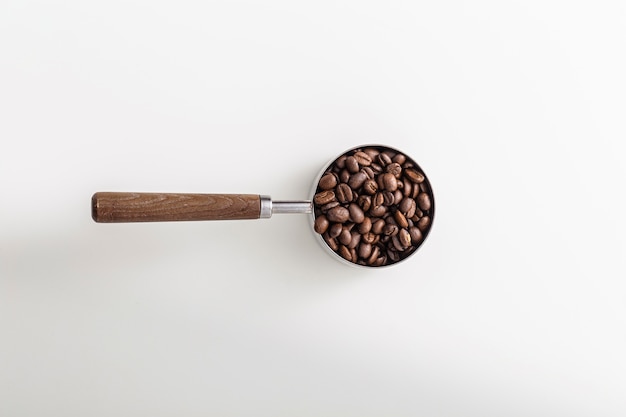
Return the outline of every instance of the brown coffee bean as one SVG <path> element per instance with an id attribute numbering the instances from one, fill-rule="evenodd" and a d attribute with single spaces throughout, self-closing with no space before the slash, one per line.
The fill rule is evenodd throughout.
<path id="1" fill-rule="evenodd" d="M 394 224 L 388 224 L 384 226 L 383 230 L 383 234 L 387 236 L 393 236 L 397 234 L 398 232 L 398 226 Z"/>
<path id="2" fill-rule="evenodd" d="M 377 174 L 381 173 L 383 170 L 382 166 L 376 163 L 372 163 L 370 166 L 370 167 L 376 175 Z"/>
<path id="3" fill-rule="evenodd" d="M 384 204 L 384 196 L 382 192 L 379 192 L 375 194 L 372 200 L 372 206 L 375 207 L 380 206 Z"/>
<path id="4" fill-rule="evenodd" d="M 410 180 L 414 183 L 418 183 L 416 184 L 422 183 L 425 179 L 424 175 L 420 173 L 416 170 L 412 168 L 408 169 L 404 169 L 404 175 Z"/>
<path id="5" fill-rule="evenodd" d="M 359 246 L 358 253 L 359 257 L 366 259 L 371 255 L 372 250 L 372 246 L 371 244 L 362 242 Z"/>
<path id="6" fill-rule="evenodd" d="M 404 249 L 409 248 L 407 247 L 411 246 L 412 238 L 408 230 L 404 228 L 399 231 L 398 235 L 398 239 L 403 248 Z"/>
<path id="7" fill-rule="evenodd" d="M 376 267 L 385 265 L 387 263 L 387 259 L 386 255 L 382 255 L 371 265 Z"/>
<path id="8" fill-rule="evenodd" d="M 392 236 L 391 240 L 393 247 L 394 248 L 398 251 L 403 251 L 404 248 L 402 244 L 400 243 L 398 235 L 393 235 L 395 236 Z"/>
<path id="9" fill-rule="evenodd" d="M 403 195 L 406 196 L 410 196 L 410 195 L 412 191 L 412 182 L 409 180 L 405 178 L 403 181 Z"/>
<path id="10" fill-rule="evenodd" d="M 367 149 L 363 149 L 363 152 L 370 156 L 371 159 L 372 157 L 372 160 L 381 152 L 374 148 L 365 148 Z"/>
<path id="11" fill-rule="evenodd" d="M 410 237 L 413 244 L 417 244 L 421 241 L 423 236 L 422 233 L 418 227 L 411 227 L 409 230 Z"/>
<path id="12" fill-rule="evenodd" d="M 428 228 L 430 224 L 430 217 L 428 216 L 424 216 L 418 221 L 417 226 L 422 232 L 425 232 Z"/>
<path id="13" fill-rule="evenodd" d="M 354 190 L 356 190 L 360 188 L 367 179 L 367 175 L 363 172 L 358 172 L 354 174 L 353 174 L 348 181 L 348 185 Z"/>
<path id="14" fill-rule="evenodd" d="M 382 166 L 385 166 L 391 163 L 392 162 L 391 159 L 388 154 L 384 153 L 380 153 L 377 157 L 376 159 L 378 163 Z"/>
<path id="15" fill-rule="evenodd" d="M 400 256 L 397 251 L 391 249 L 387 249 L 387 253 L 388 259 L 389 259 L 393 262 L 397 262 L 400 258 Z"/>
<path id="16" fill-rule="evenodd" d="M 353 231 L 352 234 L 352 238 L 349 244 L 348 245 L 349 248 L 352 249 L 356 248 L 358 244 L 359 244 L 362 237 L 363 236 L 359 233 L 355 231 Z M 356 256 L 353 257 L 356 258 Z"/>
<path id="17" fill-rule="evenodd" d="M 374 246 L 371 251 L 370 257 L 367 260 L 368 265 L 372 265 L 375 263 L 379 256 L 380 252 L 380 250 L 378 246 Z"/>
<path id="18" fill-rule="evenodd" d="M 363 172 L 367 175 L 368 179 L 373 179 L 375 176 L 375 174 L 373 170 L 368 166 L 361 169 L 361 172 Z"/>
<path id="19" fill-rule="evenodd" d="M 373 195 L 377 192 L 378 188 L 378 186 L 376 181 L 372 179 L 367 179 L 363 184 L 363 192 L 369 195 Z"/>
<path id="20" fill-rule="evenodd" d="M 369 166 L 372 162 L 372 158 L 366 153 L 361 151 L 357 151 L 354 155 L 354 157 L 360 166 Z"/>
<path id="21" fill-rule="evenodd" d="M 416 199 L 420 192 L 420 188 L 418 184 L 413 184 L 412 191 L 410 197 Z"/>
<path id="22" fill-rule="evenodd" d="M 360 168 L 356 159 L 354 156 L 350 156 L 346 158 L 346 162 L 345 162 L 347 170 L 351 173 L 355 173 L 359 171 Z"/>
<path id="23" fill-rule="evenodd" d="M 346 155 L 342 155 L 335 161 L 334 165 L 340 169 L 343 169 L 345 166 L 345 162 L 347 158 L 347 156 Z"/>
<path id="24" fill-rule="evenodd" d="M 344 227 L 338 238 L 337 238 L 340 243 L 344 245 L 348 245 L 352 238 L 351 231 Z"/>
<path id="25" fill-rule="evenodd" d="M 330 237 L 326 232 L 323 236 L 324 239 L 327 244 L 333 251 L 337 251 L 337 250 L 339 246 L 335 238 Z"/>
<path id="26" fill-rule="evenodd" d="M 353 192 L 349 185 L 344 183 L 340 183 L 335 190 L 335 196 L 337 200 L 341 203 L 348 203 L 352 201 L 353 197 Z"/>
<path id="27" fill-rule="evenodd" d="M 348 261 L 352 261 L 352 255 L 350 249 L 343 245 L 340 245 L 339 248 L 338 252 L 340 256 L 341 256 Z"/>
<path id="28" fill-rule="evenodd" d="M 399 164 L 400 165 L 404 164 L 406 160 L 406 156 L 404 154 L 400 153 L 397 154 L 397 155 L 392 158 L 392 161 Z"/>
<path id="29" fill-rule="evenodd" d="M 409 198 L 403 198 L 400 202 L 398 208 L 399 210 L 405 214 L 407 213 L 411 205 L 411 201 L 415 201 Z"/>
<path id="30" fill-rule="evenodd" d="M 385 190 L 393 192 L 397 189 L 397 180 L 395 176 L 390 173 L 386 173 L 382 175 L 382 179 L 383 187 Z"/>
<path id="31" fill-rule="evenodd" d="M 339 202 L 335 201 L 333 201 L 329 203 L 324 205 L 321 207 L 321 211 L 325 213 L 329 211 L 331 209 L 339 205 Z"/>
<path id="32" fill-rule="evenodd" d="M 399 189 L 394 192 L 394 204 L 399 204 L 402 200 L 404 196 L 403 196 L 402 192 Z M 402 184 L 403 183 L 399 182 L 398 185 Z"/>
<path id="33" fill-rule="evenodd" d="M 394 217 L 397 223 L 400 228 L 404 228 L 408 227 L 408 222 L 406 218 L 403 213 L 399 210 L 397 210 L 394 215 Z"/>
<path id="34" fill-rule="evenodd" d="M 314 225 L 314 229 L 317 233 L 321 234 L 325 233 L 328 229 L 330 224 L 326 216 L 324 215 L 319 215 L 315 220 Z"/>
<path id="35" fill-rule="evenodd" d="M 372 225 L 372 226 L 371 232 L 377 235 L 383 233 L 383 228 L 384 228 L 386 224 L 385 220 L 381 219 L 378 220 L 376 220 Z"/>
<path id="36" fill-rule="evenodd" d="M 329 236 L 333 238 L 334 238 L 338 237 L 341 233 L 343 229 L 343 228 L 342 224 L 338 223 L 334 223 L 329 229 Z"/>
<path id="37" fill-rule="evenodd" d="M 350 218 L 352 222 L 359 224 L 359 223 L 363 222 L 364 218 L 364 214 L 362 209 L 356 204 L 353 203 L 349 205 L 348 209 L 350 214 Z"/>
<path id="38" fill-rule="evenodd" d="M 402 169 L 400 165 L 400 164 L 393 162 L 386 166 L 385 170 L 389 173 L 393 174 L 396 179 L 400 179 L 402 173 Z"/>
<path id="39" fill-rule="evenodd" d="M 429 210 L 431 206 L 430 196 L 426 193 L 420 193 L 417 198 L 417 202 L 419 206 L 422 210 Z"/>
<path id="40" fill-rule="evenodd" d="M 369 196 L 364 195 L 360 195 L 357 200 L 357 204 L 361 207 L 363 211 L 367 211 L 370 209 L 371 205 L 371 197 Z"/>
<path id="41" fill-rule="evenodd" d="M 380 240 L 380 235 L 375 235 L 370 232 L 370 233 L 363 235 L 362 240 L 366 242 L 367 243 L 375 244 L 376 243 Z"/>
<path id="42" fill-rule="evenodd" d="M 394 204 L 395 198 L 393 193 L 389 191 L 384 191 L 383 194 L 384 200 L 383 204 L 386 206 L 390 206 Z"/>
<path id="43" fill-rule="evenodd" d="M 339 223 L 345 223 L 349 218 L 349 210 L 341 206 L 337 206 L 329 210 L 326 215 L 329 221 Z"/>
<path id="44" fill-rule="evenodd" d="M 346 169 L 344 169 L 340 171 L 338 177 L 340 182 L 343 183 L 347 183 L 349 180 L 351 175 L 349 171 Z"/>
<path id="45" fill-rule="evenodd" d="M 372 227 L 372 223 L 370 218 L 366 216 L 359 226 L 358 229 L 361 234 L 369 233 L 371 231 Z"/>
<path id="46" fill-rule="evenodd" d="M 380 206 L 372 207 L 370 208 L 369 213 L 372 217 L 382 217 L 387 211 L 387 207 L 383 205 L 378 205 Z"/>
<path id="47" fill-rule="evenodd" d="M 319 187 L 323 190 L 331 190 L 336 187 L 337 183 L 337 178 L 335 174 L 331 173 L 327 173 L 320 179 L 319 183 Z"/>
<path id="48" fill-rule="evenodd" d="M 334 191 L 328 190 L 327 191 L 323 191 L 316 194 L 315 193 L 314 199 L 314 203 L 318 205 L 323 205 L 331 202 L 335 200 L 336 199 Z"/>

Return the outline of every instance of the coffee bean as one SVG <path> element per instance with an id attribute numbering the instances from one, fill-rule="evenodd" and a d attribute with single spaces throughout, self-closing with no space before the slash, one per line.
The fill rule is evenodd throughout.
<path id="1" fill-rule="evenodd" d="M 360 168 L 356 159 L 354 156 L 350 156 L 346 158 L 346 167 L 350 173 L 354 173 L 358 172 Z"/>
<path id="2" fill-rule="evenodd" d="M 403 250 L 411 246 L 412 237 L 407 229 L 404 228 L 399 231 L 398 235 L 398 239 L 403 248 Z"/>
<path id="3" fill-rule="evenodd" d="M 348 261 L 352 261 L 352 255 L 350 249 L 343 245 L 341 245 L 340 244 L 338 253 L 345 259 Z"/>
<path id="4" fill-rule="evenodd" d="M 335 194 L 333 191 L 327 190 L 328 191 L 324 191 L 317 193 L 314 197 L 314 203 L 318 205 L 324 205 L 333 201 L 336 199 Z"/>
<path id="5" fill-rule="evenodd" d="M 367 153 L 360 151 L 359 151 L 354 154 L 354 157 L 360 166 L 368 166 L 372 163 L 372 159 Z"/>
<path id="6" fill-rule="evenodd" d="M 342 206 L 338 206 L 333 208 L 327 212 L 327 217 L 329 221 L 339 223 L 345 223 L 349 218 L 349 210 Z"/>
<path id="7" fill-rule="evenodd" d="M 369 196 L 364 195 L 360 195 L 357 200 L 357 204 L 361 207 L 363 211 L 367 211 L 370 209 L 371 205 L 371 197 Z"/>
<path id="8" fill-rule="evenodd" d="M 425 232 L 428 228 L 430 224 L 430 217 L 428 216 L 424 216 L 418 221 L 417 226 L 422 232 Z"/>
<path id="9" fill-rule="evenodd" d="M 381 147 L 369 147 L 355 150 L 339 157 L 321 176 L 313 199 L 315 220 L 314 228 L 334 252 L 350 262 L 373 267 L 391 264 L 403 260 L 419 247 L 430 228 L 433 202 L 429 184 L 418 165 L 401 153 Z"/>
<path id="10" fill-rule="evenodd" d="M 366 259 L 371 255 L 372 249 L 372 245 L 368 243 L 363 243 L 363 242 L 359 245 L 358 254 L 360 258 Z"/>
<path id="11" fill-rule="evenodd" d="M 394 192 L 397 188 L 397 180 L 395 176 L 391 173 L 384 173 L 382 177 L 383 187 L 385 190 Z"/>
<path id="12" fill-rule="evenodd" d="M 417 243 L 421 241 L 423 236 L 422 233 L 418 227 L 411 227 L 409 230 L 410 237 L 412 242 Z"/>
<path id="13" fill-rule="evenodd" d="M 354 190 L 356 190 L 360 188 L 367 179 L 367 175 L 363 172 L 357 172 L 351 176 L 348 182 L 348 185 Z"/>
<path id="14" fill-rule="evenodd" d="M 324 175 L 323 175 L 319 182 L 319 187 L 323 190 L 331 190 L 336 187 L 337 183 L 337 176 L 332 173 L 328 173 Z"/>
<path id="15" fill-rule="evenodd" d="M 334 238 L 338 237 L 341 233 L 343 229 L 343 227 L 341 223 L 334 223 L 329 229 L 329 236 Z"/>
<path id="16" fill-rule="evenodd" d="M 358 224 L 363 222 L 364 218 L 364 214 L 362 209 L 356 204 L 353 203 L 348 206 L 351 221 Z"/>
<path id="17" fill-rule="evenodd" d="M 404 171 L 404 175 L 410 180 L 414 183 L 418 183 L 416 184 L 422 183 L 425 179 L 426 178 L 422 174 L 411 168 L 412 169 L 407 169 Z"/>
<path id="18" fill-rule="evenodd" d="M 325 233 L 328 229 L 330 224 L 326 216 L 324 215 L 319 215 L 315 220 L 314 225 L 314 229 L 317 233 L 321 234 Z"/>
<path id="19" fill-rule="evenodd" d="M 400 165 L 400 164 L 393 162 L 386 166 L 386 169 L 385 167 L 386 172 L 391 173 L 396 179 L 400 179 L 402 173 L 402 169 Z"/>
<path id="20" fill-rule="evenodd" d="M 422 210 L 429 210 L 431 206 L 430 196 L 426 193 L 420 193 L 417 198 L 417 202 L 419 206 Z"/>
<path id="21" fill-rule="evenodd" d="M 361 234 L 364 234 L 370 232 L 372 228 L 372 224 L 371 219 L 372 218 L 366 217 L 364 219 L 359 225 L 358 229 Z"/>
<path id="22" fill-rule="evenodd" d="M 340 203 L 348 203 L 352 201 L 353 197 L 353 192 L 349 185 L 344 183 L 340 184 L 339 184 L 335 190 L 335 196 Z"/>
<path id="23" fill-rule="evenodd" d="M 397 210 L 394 215 L 394 217 L 397 223 L 400 228 L 404 228 L 408 227 L 408 222 L 406 218 L 403 213 L 399 210 Z"/>
<path id="24" fill-rule="evenodd" d="M 383 228 L 384 228 L 386 224 L 385 220 L 381 219 L 378 220 L 372 224 L 372 230 L 371 228 L 372 233 L 379 235 L 379 234 L 383 233 Z"/>
<path id="25" fill-rule="evenodd" d="M 367 179 L 363 184 L 363 192 L 369 195 L 373 195 L 377 192 L 378 188 L 376 181 L 372 179 Z"/>

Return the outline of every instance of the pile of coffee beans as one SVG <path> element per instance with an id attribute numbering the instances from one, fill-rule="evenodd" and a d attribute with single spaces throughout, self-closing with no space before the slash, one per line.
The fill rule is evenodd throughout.
<path id="1" fill-rule="evenodd" d="M 417 164 L 404 154 L 390 148 L 374 146 L 350 150 L 335 160 L 321 176 L 314 197 L 315 231 L 321 235 L 328 246 L 346 260 L 360 265 L 376 267 L 393 264 L 409 256 L 419 247 L 430 230 L 434 212 L 434 201 L 428 180 Z"/>

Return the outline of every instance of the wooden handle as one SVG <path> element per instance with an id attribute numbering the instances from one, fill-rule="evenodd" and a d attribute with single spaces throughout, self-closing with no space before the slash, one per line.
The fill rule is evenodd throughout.
<path id="1" fill-rule="evenodd" d="M 256 219 L 260 218 L 260 196 L 247 194 L 181 194 L 98 192 L 92 196 L 92 216 L 95 221 L 101 223 L 144 222 L 216 220 Z"/>

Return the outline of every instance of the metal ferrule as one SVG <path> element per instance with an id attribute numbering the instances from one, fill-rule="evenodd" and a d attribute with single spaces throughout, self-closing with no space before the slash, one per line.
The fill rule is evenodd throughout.
<path id="1" fill-rule="evenodd" d="M 297 213 L 295 214 L 304 213 L 312 213 L 312 201 L 302 201 L 275 201 L 272 206 L 272 213 L 277 213 L 281 214 L 286 213 Z"/>
<path id="2" fill-rule="evenodd" d="M 259 218 L 263 219 L 266 218 L 270 218 L 272 214 L 273 210 L 272 209 L 273 204 L 272 203 L 271 197 L 266 195 L 260 195 L 260 213 Z"/>

